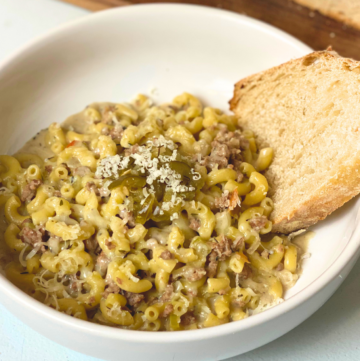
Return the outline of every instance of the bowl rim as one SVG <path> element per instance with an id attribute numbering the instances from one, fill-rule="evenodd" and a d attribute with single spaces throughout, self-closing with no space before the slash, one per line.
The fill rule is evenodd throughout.
<path id="1" fill-rule="evenodd" d="M 155 343 L 190 342 L 224 336 L 249 329 L 272 320 L 287 313 L 312 297 L 333 280 L 338 277 L 343 269 L 357 254 L 360 247 L 360 227 L 356 225 L 343 250 L 321 274 L 301 291 L 284 302 L 264 312 L 254 315 L 239 322 L 232 322 L 215 327 L 197 330 L 190 330 L 183 332 L 149 332 L 119 329 L 80 320 L 70 317 L 46 306 L 27 295 L 0 274 L 0 292 L 7 295 L 11 299 L 15 300 L 21 306 L 64 327 L 69 327 L 76 331 L 100 336 L 113 339 L 120 339 L 130 342 Z M 100 21 L 105 18 L 115 16 L 127 16 L 139 12 L 173 11 L 177 14 L 197 11 L 201 15 L 221 16 L 231 21 L 241 22 L 245 25 L 270 34 L 284 41 L 305 54 L 312 51 L 310 47 L 288 34 L 270 25 L 249 17 L 229 11 L 205 6 L 181 4 L 140 4 L 111 9 L 88 15 L 60 26 L 46 33 L 35 38 L 23 46 L 0 62 L 0 74 L 5 72 L 8 67 L 16 60 L 56 37 L 66 32 L 70 32 L 86 23 Z M 359 222 L 360 208 L 356 216 L 356 222 Z M 360 198 L 356 203 L 360 203 Z"/>

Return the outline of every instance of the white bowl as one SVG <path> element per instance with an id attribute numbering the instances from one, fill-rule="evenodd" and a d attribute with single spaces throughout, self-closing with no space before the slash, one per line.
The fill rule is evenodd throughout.
<path id="1" fill-rule="evenodd" d="M 60 122 L 92 101 L 127 101 L 139 92 L 149 93 L 150 88 L 156 101 L 165 101 L 186 90 L 200 96 L 205 102 L 227 110 L 227 102 L 232 96 L 233 84 L 244 76 L 308 53 L 311 49 L 290 36 L 270 26 L 244 16 L 210 8 L 182 5 L 147 5 L 122 8 L 96 14 L 62 27 L 31 43 L 2 64 L 0 68 L 0 106 L 1 122 L 0 153 L 13 153 L 31 136 L 54 121 Z M 358 223 L 359 200 L 355 199 L 314 228 L 316 235 L 310 245 L 311 258 L 306 261 L 303 274 L 295 287 L 287 293 L 285 302 L 267 311 L 244 320 L 208 329 L 171 333 L 151 333 L 110 328 L 78 320 L 57 312 L 30 298 L 0 275 L 0 301 L 17 317 L 43 335 L 63 345 L 92 356 L 107 360 L 144 360 L 150 361 L 187 360 L 217 360 L 243 353 L 269 342 L 289 331 L 315 312 L 339 286 L 354 264 L 359 254 L 360 230 Z"/>

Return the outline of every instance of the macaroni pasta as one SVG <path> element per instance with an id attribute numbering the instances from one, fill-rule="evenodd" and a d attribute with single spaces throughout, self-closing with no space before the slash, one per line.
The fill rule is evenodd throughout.
<path id="1" fill-rule="evenodd" d="M 169 104 L 154 106 L 146 96 L 139 95 L 131 104 L 95 103 L 60 125 L 54 123 L 41 135 L 45 141 L 41 143 L 48 156 L 26 151 L 34 148 L 37 137 L 14 156 L 0 155 L 1 210 L 6 220 L 3 245 L 8 249 L 9 256 L 5 271 L 9 280 L 39 301 L 73 317 L 115 327 L 149 331 L 175 331 L 209 327 L 243 319 L 281 301 L 284 289 L 297 281 L 301 250 L 285 236 L 271 234 L 272 223 L 268 220 L 274 204 L 267 196 L 268 182 L 262 173 L 271 163 L 274 154 L 271 148 L 257 149 L 254 133 L 240 129 L 234 116 L 225 114 L 216 108 L 204 107 L 195 96 L 184 92 Z"/>

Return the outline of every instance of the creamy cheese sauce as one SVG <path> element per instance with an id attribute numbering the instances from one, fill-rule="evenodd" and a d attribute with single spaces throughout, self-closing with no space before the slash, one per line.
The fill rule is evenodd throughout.
<path id="1" fill-rule="evenodd" d="M 82 111 L 69 117 L 61 124 L 61 127 L 67 130 L 72 130 L 78 133 L 85 134 L 89 134 L 89 127 L 91 123 L 89 123 L 89 118 L 87 117 L 86 116 L 84 111 Z M 106 102 L 96 102 L 91 104 L 88 106 L 101 112 L 102 110 L 116 105 L 114 103 Z"/>
<path id="2" fill-rule="evenodd" d="M 15 154 L 22 153 L 28 153 L 37 155 L 43 159 L 52 157 L 55 155 L 47 145 L 45 137 L 48 129 L 43 129 L 21 147 Z M 84 110 L 78 113 L 70 116 L 60 125 L 67 130 L 72 130 L 78 133 L 85 134 L 89 134 L 89 124 L 88 119 L 85 115 Z M 4 240 L 4 235 L 7 225 L 3 209 L 0 212 L 0 273 L 2 269 L 1 265 L 5 264 L 9 261 L 9 257 Z M 306 253 L 308 248 L 309 241 L 315 236 L 315 232 L 309 231 L 296 236 L 291 240 L 295 244 L 302 250 L 302 253 Z M 288 279 L 288 275 L 287 272 L 281 271 L 277 274 L 282 281 L 285 290 L 291 288 L 295 282 L 293 279 Z M 114 105 L 113 103 L 105 102 L 98 102 L 88 105 L 91 107 L 100 111 L 103 109 Z M 299 270 L 300 274 L 302 273 L 301 267 Z"/>
<path id="3" fill-rule="evenodd" d="M 43 129 L 27 142 L 23 147 L 18 150 L 15 154 L 21 153 L 25 153 L 34 154 L 38 156 L 43 159 L 48 158 L 54 156 L 54 154 L 51 150 L 46 144 L 45 138 L 47 131 L 47 129 Z"/>
<path id="4" fill-rule="evenodd" d="M 315 232 L 311 231 L 307 231 L 295 237 L 292 240 L 292 242 L 298 246 L 305 252 L 308 250 L 309 243 L 311 239 L 315 237 Z"/>
<path id="5" fill-rule="evenodd" d="M 54 154 L 51 150 L 46 144 L 45 137 L 48 129 L 43 129 L 27 142 L 22 148 L 18 150 L 15 154 L 20 153 L 28 153 L 37 155 L 43 159 L 48 158 L 54 156 Z M 68 117 L 61 125 L 61 127 L 67 130 L 72 130 L 78 133 L 85 134 L 89 134 L 89 128 L 90 124 L 88 119 L 85 115 L 84 110 L 78 113 Z M 89 105 L 89 107 L 99 110 L 110 107 L 116 105 L 108 102 L 97 102 Z"/>
<path id="6" fill-rule="evenodd" d="M 261 268 L 255 270 L 241 282 L 241 287 L 245 289 L 249 296 L 259 296 L 258 306 L 254 306 L 255 310 L 248 308 L 248 314 L 257 313 L 273 306 L 283 301 L 283 292 L 294 286 L 301 271 L 301 260 L 308 247 L 309 240 L 314 237 L 314 232 L 306 232 L 293 237 L 290 235 L 289 239 L 299 247 L 298 252 L 298 261 L 300 265 L 294 274 L 289 271 L 282 268 L 271 268 L 268 272 Z M 90 119 L 89 113 L 82 111 L 67 118 L 61 125 L 63 129 L 81 134 L 94 134 L 94 126 L 98 125 L 97 118 Z M 29 140 L 16 154 L 24 153 L 33 154 L 44 160 L 55 156 L 48 145 L 46 137 L 47 129 L 40 131 L 36 136 Z M 167 186 L 174 191 L 176 196 L 174 184 L 177 179 L 173 174 L 175 171 L 169 168 L 163 169 L 158 169 L 157 162 L 154 162 L 155 165 L 150 164 L 152 160 L 150 149 L 143 159 L 149 159 L 148 163 L 141 163 L 144 167 L 143 173 L 145 173 L 145 169 L 151 173 L 148 177 L 150 186 L 157 178 L 163 177 L 171 181 Z M 9 251 L 4 241 L 4 235 L 7 225 L 4 213 L 3 207 L 0 207 L 0 271 L 2 274 L 1 265 L 5 265 L 15 258 L 18 261 L 19 254 L 9 254 Z M 114 127 L 119 123 L 115 115 L 111 115 L 116 104 L 106 102 L 89 104 L 95 114 L 94 109 L 102 114 L 106 113 L 110 113 L 109 117 L 102 117 L 103 123 L 108 124 L 112 122 Z M 156 227 L 153 232 L 149 230 L 149 234 L 153 233 L 153 238 L 158 239 L 159 243 L 166 247 L 169 234 L 168 229 L 157 230 Z M 125 273 L 128 279 L 137 282 L 140 280 L 127 269 Z M 97 223 L 98 211 L 94 212 L 94 218 L 90 212 L 88 220 L 92 224 Z M 97 162 L 97 172 L 106 169 L 106 161 L 101 169 L 101 161 Z M 214 310 L 214 304 L 215 298 L 208 298 L 210 308 Z M 97 178 L 110 178 L 111 174 L 109 175 L 100 174 Z M 205 312 L 201 319 L 201 324 L 207 317 L 209 312 Z M 197 290 L 199 286 L 194 284 L 192 294 L 196 294 Z M 78 159 L 73 158 L 67 161 L 68 166 L 73 160 L 78 162 Z M 170 159 L 169 155 L 166 156 L 172 161 L 176 162 L 176 150 L 174 159 Z M 193 175 L 201 177 L 200 173 L 192 172 Z M 123 156 L 123 159 L 129 160 L 131 156 Z M 23 168 L 27 168 L 28 164 L 23 163 Z M 178 215 L 176 218 L 170 218 L 171 221 L 178 219 Z M 117 163 L 111 164 L 111 170 Z M 70 135 L 66 139 L 69 144 Z M 92 255 L 95 264 L 96 259 L 94 255 Z M 42 179 L 46 181 L 46 174 Z M 287 245 L 288 239 L 286 242 L 281 244 Z M 236 284 L 240 284 L 237 278 Z M 173 151 L 174 147 L 168 149 Z M 137 156 L 134 163 L 139 166 L 136 162 Z M 47 247 L 52 247 L 48 243 Z M 207 306 L 207 311 L 211 311 Z M 55 157 L 51 162 L 57 159 Z M 119 169 L 116 169 L 116 175 Z M 179 189 L 179 191 L 188 191 Z M 22 207 L 19 213 L 22 213 Z M 164 136 L 160 135 L 159 139 Z M 185 297 L 185 301 L 189 304 Z M 232 279 L 233 284 L 235 279 Z M 280 296 L 275 295 L 280 294 Z"/>
<path id="7" fill-rule="evenodd" d="M 37 155 L 42 159 L 50 158 L 55 155 L 47 145 L 46 138 L 47 128 L 40 131 L 20 148 L 15 154 L 19 154 L 24 153 Z M 78 133 L 87 134 L 89 131 L 89 126 L 90 124 L 83 111 L 82 111 L 67 118 L 61 125 L 65 130 L 72 130 Z M 7 225 L 3 207 L 1 207 L 0 212 L 0 273 L 3 273 L 3 267 L 12 260 L 13 256 L 9 252 L 4 240 L 4 235 Z M 114 105 L 113 103 L 105 102 L 99 102 L 97 103 L 90 104 L 90 107 L 100 110 Z"/>

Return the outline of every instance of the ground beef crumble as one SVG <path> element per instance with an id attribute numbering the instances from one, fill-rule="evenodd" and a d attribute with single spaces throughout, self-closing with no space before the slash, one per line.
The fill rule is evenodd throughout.
<path id="1" fill-rule="evenodd" d="M 174 257 L 172 253 L 168 250 L 166 250 L 162 252 L 159 257 L 165 260 L 175 259 L 174 258 Z"/>
<path id="2" fill-rule="evenodd" d="M 49 174 L 52 172 L 53 168 L 51 165 L 46 165 L 45 167 L 45 171 Z"/>
<path id="3" fill-rule="evenodd" d="M 262 229 L 263 229 L 266 224 L 268 220 L 265 216 L 257 216 L 259 217 L 255 217 L 249 220 L 249 224 L 252 228 L 253 229 L 257 232 L 258 232 Z"/>
<path id="4" fill-rule="evenodd" d="M 174 308 L 172 304 L 167 304 L 164 309 L 162 313 L 158 316 L 161 318 L 165 318 L 169 316 L 173 311 L 173 307 Z"/>
<path id="5" fill-rule="evenodd" d="M 205 269 L 203 268 L 199 268 L 189 267 L 184 273 L 184 275 L 185 279 L 191 282 L 194 282 L 199 280 L 203 278 L 206 274 L 207 273 Z"/>
<path id="6" fill-rule="evenodd" d="M 142 294 L 138 294 L 126 291 L 121 289 L 115 282 L 111 280 L 108 285 L 107 285 L 103 294 L 103 297 L 106 298 L 112 293 L 118 294 L 119 293 L 125 297 L 127 301 L 127 304 L 131 307 L 136 307 L 144 300 L 145 296 Z"/>
<path id="7" fill-rule="evenodd" d="M 56 197 L 61 197 L 62 196 L 60 191 L 58 190 L 54 190 L 53 192 L 53 196 Z"/>
<path id="8" fill-rule="evenodd" d="M 28 226 L 24 226 L 21 231 L 20 234 L 20 238 L 22 242 L 27 244 L 30 245 L 35 248 L 39 246 L 43 240 L 44 235 L 45 237 L 45 228 L 42 226 L 38 226 L 35 228 L 31 228 Z M 40 250 L 42 253 L 46 250 L 44 245 L 41 245 Z"/>
<path id="9" fill-rule="evenodd" d="M 108 238 L 106 241 L 105 239 L 105 246 L 110 250 L 114 249 L 116 248 L 115 243 L 114 245 L 111 241 L 110 242 Z"/>
<path id="10" fill-rule="evenodd" d="M 103 294 L 103 298 L 107 299 L 106 298 L 110 295 L 108 294 L 114 293 L 116 294 L 120 292 L 120 288 L 119 287 L 114 281 L 110 281 L 108 285 L 107 285 Z"/>
<path id="11" fill-rule="evenodd" d="M 201 222 L 197 219 L 194 217 L 190 217 L 190 222 L 189 227 L 195 231 L 198 231 L 201 226 Z"/>
<path id="12" fill-rule="evenodd" d="M 231 254 L 232 252 L 230 239 L 223 235 L 221 235 L 218 241 L 214 241 L 210 242 L 212 249 L 211 253 L 208 256 L 206 268 L 207 276 L 212 279 L 216 274 L 217 270 L 218 262 L 226 260 Z"/>
<path id="13" fill-rule="evenodd" d="M 104 127 L 101 132 L 104 135 L 109 136 L 114 140 L 121 140 L 124 130 L 124 128 L 120 125 L 122 124 L 115 124 L 115 126 L 111 129 L 107 127 Z"/>
<path id="14" fill-rule="evenodd" d="M 229 199 L 230 195 L 229 191 L 224 191 L 222 195 L 220 197 L 216 197 L 215 200 L 215 207 L 218 209 L 224 209 L 228 208 L 230 204 L 230 200 Z"/>
<path id="15" fill-rule="evenodd" d="M 110 134 L 109 134 L 112 139 L 115 139 L 120 140 L 124 131 L 124 129 L 120 124 L 116 124 L 113 129 L 110 130 Z"/>
<path id="16" fill-rule="evenodd" d="M 231 245 L 231 247 L 232 251 L 236 252 L 241 250 L 244 246 L 245 237 L 239 237 L 233 241 Z"/>
<path id="17" fill-rule="evenodd" d="M 188 312 L 181 316 L 181 325 L 186 326 L 190 325 L 196 322 L 196 318 L 193 313 L 192 311 L 188 311 Z"/>
<path id="18" fill-rule="evenodd" d="M 42 184 L 42 181 L 38 180 L 31 180 L 23 189 L 20 197 L 22 202 L 30 201 L 35 197 L 37 188 Z"/>
<path id="19" fill-rule="evenodd" d="M 247 263 L 246 262 L 242 271 L 239 275 L 241 278 L 246 279 L 252 276 L 252 272 L 253 273 L 251 268 L 249 264 Z"/>
<path id="20" fill-rule="evenodd" d="M 249 147 L 249 143 L 239 130 L 233 131 L 235 132 L 228 131 L 226 126 L 219 131 L 214 139 L 211 144 L 212 150 L 209 156 L 207 156 L 201 161 L 201 165 L 206 166 L 209 171 L 216 169 L 222 169 L 228 167 L 229 164 L 233 165 L 233 169 L 240 172 L 239 167 L 242 161 L 241 149 L 246 149 Z"/>
<path id="21" fill-rule="evenodd" d="M 124 290 L 120 290 L 120 292 L 127 300 L 127 304 L 132 307 L 137 307 L 144 299 L 145 298 L 143 294 L 139 294 L 125 291 Z"/>
<path id="22" fill-rule="evenodd" d="M 208 278 L 212 278 L 216 275 L 218 263 L 217 259 L 217 255 L 215 251 L 212 251 L 209 255 L 207 261 L 206 269 L 207 273 Z"/>
<path id="23" fill-rule="evenodd" d="M 111 261 L 106 255 L 104 252 L 101 252 L 99 256 L 97 258 L 95 268 L 96 271 L 99 272 L 102 277 L 106 274 L 108 266 Z"/>
<path id="24" fill-rule="evenodd" d="M 163 303 L 168 302 L 170 301 L 174 290 L 173 285 L 167 285 L 164 291 L 159 300 L 159 301 Z"/>
<path id="25" fill-rule="evenodd" d="M 65 279 L 69 281 L 69 285 L 70 293 L 72 293 L 72 294 L 81 292 L 82 288 L 82 283 L 80 282 L 75 274 L 65 275 Z"/>
<path id="26" fill-rule="evenodd" d="M 241 206 L 241 201 L 238 195 L 238 191 L 236 188 L 233 192 L 225 191 L 224 192 L 221 197 L 216 197 L 215 200 L 215 208 L 221 209 L 225 209 L 234 210 L 237 206 Z"/>
<path id="27" fill-rule="evenodd" d="M 219 261 L 223 261 L 227 259 L 231 254 L 232 253 L 231 246 L 231 242 L 229 238 L 223 235 L 221 235 L 218 240 L 217 242 L 211 242 L 211 245 L 213 249 L 213 252 L 215 252 L 217 256 L 217 260 Z"/>
<path id="28" fill-rule="evenodd" d="M 94 194 L 98 196 L 100 195 L 99 190 L 95 184 L 94 182 L 87 182 L 85 186 L 85 189 L 91 192 L 92 192 L 96 193 Z"/>
<path id="29" fill-rule="evenodd" d="M 236 307 L 243 307 L 247 304 L 245 302 L 240 299 L 232 299 L 231 302 L 232 305 Z"/>
<path id="30" fill-rule="evenodd" d="M 120 211 L 119 215 L 122 220 L 123 218 L 124 223 L 131 227 L 135 227 L 135 218 L 132 211 L 128 211 L 125 209 L 124 209 Z"/>

